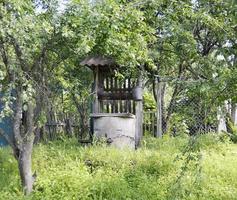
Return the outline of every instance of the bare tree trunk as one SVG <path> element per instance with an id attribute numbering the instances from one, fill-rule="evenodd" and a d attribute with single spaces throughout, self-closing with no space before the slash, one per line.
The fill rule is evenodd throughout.
<path id="1" fill-rule="evenodd" d="M 161 83 L 158 79 L 157 81 L 157 128 L 155 136 L 158 137 L 162 137 L 163 134 L 162 129 L 162 93 L 161 95 L 162 85 Z"/>
<path id="2" fill-rule="evenodd" d="M 177 102 L 175 102 L 178 95 L 182 89 L 178 83 L 176 83 L 174 89 L 169 105 L 167 109 L 167 114 L 165 118 L 164 116 L 163 124 L 162 128 L 164 133 L 168 130 L 168 126 L 169 124 L 170 118 L 174 110 L 176 103 Z M 179 65 L 179 70 L 177 78 L 181 78 L 184 68 L 184 64 L 182 61 Z"/>
<path id="3" fill-rule="evenodd" d="M 237 104 L 234 102 L 232 102 L 231 105 L 231 118 L 233 122 L 234 125 L 237 125 Z"/>
<path id="4" fill-rule="evenodd" d="M 165 111 L 165 98 L 164 100 L 165 96 L 166 88 L 166 83 L 164 82 L 161 89 L 161 108 L 162 122 L 162 132 L 165 133 L 166 124 L 165 115 L 166 114 Z"/>
<path id="5" fill-rule="evenodd" d="M 31 162 L 32 162 L 31 158 L 33 146 L 33 141 L 31 140 L 23 144 L 23 148 L 22 149 L 19 153 L 18 163 L 18 167 L 22 184 L 23 190 L 26 195 L 30 194 L 31 193 L 33 189 L 33 185 L 35 180 L 35 176 L 33 174 L 32 176 Z"/>
<path id="6" fill-rule="evenodd" d="M 161 91 L 161 110 L 162 126 L 162 133 L 165 133 L 166 127 L 166 118 L 165 105 L 165 101 L 164 97 L 165 99 L 166 86 L 166 82 L 162 82 Z M 156 84 L 154 80 L 152 83 L 153 96 L 156 102 L 157 102 L 157 97 Z"/>
<path id="7" fill-rule="evenodd" d="M 22 89 L 18 88 L 16 92 L 16 106 L 14 116 L 14 123 L 13 127 L 14 135 L 14 142 L 15 148 L 12 150 L 14 151 L 14 155 L 18 163 L 18 167 L 22 184 L 23 190 L 26 195 L 30 194 L 32 191 L 35 178 L 32 174 L 31 165 L 31 157 L 33 148 L 34 134 L 34 125 L 33 121 L 34 115 L 32 102 L 27 104 L 28 109 L 27 110 L 24 114 L 25 118 L 25 120 L 22 119 L 23 115 L 22 106 L 23 108 Z"/>

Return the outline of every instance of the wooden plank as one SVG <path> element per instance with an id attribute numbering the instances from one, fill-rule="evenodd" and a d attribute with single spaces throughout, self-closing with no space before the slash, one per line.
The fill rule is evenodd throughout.
<path id="1" fill-rule="evenodd" d="M 112 91 L 120 93 L 127 92 L 132 92 L 132 87 L 131 89 L 125 88 L 112 88 L 114 89 L 108 88 L 109 89 L 105 88 L 104 87 L 104 91 L 108 92 Z"/>
<path id="2" fill-rule="evenodd" d="M 119 103 L 119 107 L 120 113 L 123 113 L 123 105 L 122 100 L 120 97 Z M 122 89 L 123 85 L 121 81 L 119 83 L 119 90 L 121 94 L 122 92 L 122 91 L 123 87 Z"/>
<path id="3" fill-rule="evenodd" d="M 100 89 L 104 89 L 104 74 L 103 73 L 99 73 L 98 78 L 98 85 L 97 89 L 99 90 Z M 99 112 L 103 112 L 103 101 L 102 99 L 101 101 L 98 96 L 99 103 L 98 113 Z M 98 92 L 97 93 L 97 97 L 98 95 L 99 96 Z"/>
<path id="4" fill-rule="evenodd" d="M 109 99 L 113 100 L 111 102 L 111 112 L 114 113 L 114 103 L 113 98 L 114 100 L 114 96 L 113 92 L 112 92 L 109 94 L 107 95 L 111 97 Z M 113 82 L 113 78 L 111 75 L 110 80 L 110 87 L 111 91 L 113 91 L 114 87 Z"/>
<path id="5" fill-rule="evenodd" d="M 133 99 L 132 104 L 132 112 L 135 116 L 136 112 L 136 103 Z M 132 82 L 132 87 L 134 88 L 136 85 L 136 83 L 134 79 Z"/>
<path id="6" fill-rule="evenodd" d="M 117 78 L 115 76 L 114 81 L 114 87 L 116 90 L 114 92 L 114 96 L 115 94 L 118 95 L 120 94 L 118 92 L 117 94 L 118 88 Z M 120 98 L 116 99 L 116 101 L 114 101 L 115 105 L 115 113 L 118 113 L 118 99 Z"/>
<path id="7" fill-rule="evenodd" d="M 132 103 L 133 103 L 132 109 L 133 107 L 133 113 L 135 116 L 136 112 L 136 103 L 133 99 Z"/>
<path id="8" fill-rule="evenodd" d="M 106 102 L 106 112 L 109 113 L 109 101 L 108 100 L 104 101 Z"/>
<path id="9" fill-rule="evenodd" d="M 99 74 L 98 76 L 99 71 L 98 66 L 97 66 L 94 72 L 95 81 L 94 84 L 95 84 L 94 87 L 94 102 L 93 109 L 93 113 L 98 113 L 99 111 L 99 102 L 98 97 L 97 93 L 98 95 L 98 91 L 99 77 L 98 78 Z"/>
<path id="10" fill-rule="evenodd" d="M 102 100 L 100 100 L 100 105 L 99 112 L 104 112 L 104 101 Z"/>
<path id="11" fill-rule="evenodd" d="M 131 102 L 132 101 L 128 100 L 128 112 L 131 113 L 132 113 Z M 128 89 L 131 90 L 131 80 L 132 79 L 128 78 Z M 131 96 L 133 96 L 132 94 Z"/>
<path id="12" fill-rule="evenodd" d="M 109 101 L 107 99 L 106 104 L 106 109 L 107 113 L 109 113 L 109 109 L 110 111 L 109 106 Z M 106 79 L 106 88 L 109 89 L 109 80 L 107 76 Z"/>
<path id="13" fill-rule="evenodd" d="M 132 93 L 121 93 L 123 94 L 112 92 L 101 92 L 98 97 L 100 101 L 101 100 L 132 100 L 133 98 L 133 97 Z"/>

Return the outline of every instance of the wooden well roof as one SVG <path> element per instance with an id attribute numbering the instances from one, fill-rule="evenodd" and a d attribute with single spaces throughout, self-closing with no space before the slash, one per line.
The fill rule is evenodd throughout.
<path id="1" fill-rule="evenodd" d="M 100 56 L 90 56 L 86 58 L 81 62 L 80 61 L 80 65 L 82 65 L 87 66 L 91 68 L 98 67 L 109 67 L 116 66 L 116 63 L 114 59 L 108 57 Z"/>

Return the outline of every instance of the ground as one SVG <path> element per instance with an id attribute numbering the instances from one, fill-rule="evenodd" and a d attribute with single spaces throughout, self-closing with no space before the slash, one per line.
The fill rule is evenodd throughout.
<path id="1" fill-rule="evenodd" d="M 162 139 L 156 139 L 149 137 L 145 138 L 141 148 L 136 151 L 115 149 L 107 146 L 103 143 L 98 142 L 94 145 L 85 147 L 79 145 L 75 139 L 68 139 L 62 138 L 56 141 L 38 145 L 34 148 L 33 163 L 33 168 L 37 174 L 37 181 L 35 185 L 34 192 L 31 196 L 24 198 L 21 191 L 16 162 L 13 157 L 9 148 L 0 149 L 0 190 L 1 194 L 0 199 L 35 199 L 54 200 L 67 199 L 114 199 L 118 200 L 123 199 L 132 199 L 157 200 L 188 199 L 186 200 L 199 199 L 232 200 L 237 199 L 237 145 L 230 142 L 226 138 L 222 138 L 217 135 L 208 134 L 200 136 L 194 138 L 182 137 L 171 138 L 166 136 Z"/>

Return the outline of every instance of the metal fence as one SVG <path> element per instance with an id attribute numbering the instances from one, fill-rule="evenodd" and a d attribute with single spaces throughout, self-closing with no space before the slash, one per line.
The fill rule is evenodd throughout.
<path id="1" fill-rule="evenodd" d="M 159 82 L 156 89 L 157 108 L 151 111 L 144 111 L 143 118 L 143 129 L 146 135 L 148 133 L 154 135 L 162 134 L 167 133 L 173 135 L 187 134 L 192 135 L 199 133 L 217 132 L 220 121 L 218 118 L 218 109 L 220 108 L 218 100 L 215 96 L 211 96 L 208 90 L 204 90 L 206 86 L 205 83 L 196 82 L 192 83 L 188 83 L 184 81 L 180 81 L 178 82 Z"/>

